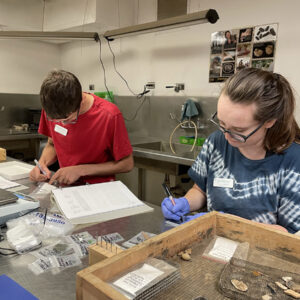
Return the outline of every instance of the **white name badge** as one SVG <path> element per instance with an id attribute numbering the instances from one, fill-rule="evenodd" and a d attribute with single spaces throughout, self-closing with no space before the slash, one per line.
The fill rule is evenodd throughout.
<path id="1" fill-rule="evenodd" d="M 54 128 L 54 132 L 55 130 L 56 132 L 61 134 L 62 135 L 66 136 L 68 132 L 68 129 L 65 128 L 57 124 L 56 124 Z"/>
<path id="2" fill-rule="evenodd" d="M 216 187 L 233 188 L 234 184 L 234 183 L 233 179 L 221 178 L 214 178 L 213 185 L 215 187 Z"/>

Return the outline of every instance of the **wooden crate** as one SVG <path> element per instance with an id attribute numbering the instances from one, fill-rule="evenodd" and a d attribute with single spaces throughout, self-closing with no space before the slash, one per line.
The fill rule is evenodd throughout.
<path id="1" fill-rule="evenodd" d="M 177 255 L 178 252 L 185 249 L 194 244 L 203 242 L 215 236 L 222 236 L 240 242 L 249 242 L 251 248 L 265 250 L 293 262 L 300 263 L 300 237 L 288 233 L 282 232 L 248 220 L 231 215 L 212 212 L 199 218 L 160 234 L 134 247 L 109 258 L 103 260 L 77 273 L 76 286 L 76 294 L 78 300 L 114 299 L 117 300 L 127 299 L 107 283 L 110 280 L 134 266 L 145 261 L 149 257 L 156 257 L 169 258 Z"/>

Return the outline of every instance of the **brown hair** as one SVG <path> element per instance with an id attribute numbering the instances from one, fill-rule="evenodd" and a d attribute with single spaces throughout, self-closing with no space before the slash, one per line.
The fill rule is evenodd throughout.
<path id="1" fill-rule="evenodd" d="M 62 70 L 54 70 L 49 73 L 46 78 L 43 82 L 40 91 L 40 97 L 42 106 L 46 113 L 49 118 L 54 119 L 63 119 L 67 118 L 70 114 L 76 111 L 80 108 L 80 104 L 82 100 L 82 90 L 81 85 L 77 77 L 73 74 L 69 72 Z"/>
<path id="2" fill-rule="evenodd" d="M 288 81 L 282 75 L 253 68 L 246 68 L 239 71 L 228 79 L 223 87 L 222 92 L 229 97 L 232 102 L 237 103 L 251 104 L 254 103 L 258 106 L 254 119 L 262 123 L 276 119 L 275 124 L 267 131 L 264 142 L 266 150 L 280 153 L 291 145 L 292 142 L 300 143 L 300 129 L 294 117 L 295 101 L 292 89 Z"/>

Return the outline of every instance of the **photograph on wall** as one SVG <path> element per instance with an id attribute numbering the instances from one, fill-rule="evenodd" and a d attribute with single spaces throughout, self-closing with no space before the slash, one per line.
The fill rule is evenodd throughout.
<path id="1" fill-rule="evenodd" d="M 226 30 L 212 33 L 211 38 L 210 68 L 209 71 L 209 82 L 221 82 L 226 80 L 230 76 L 240 69 L 251 67 L 258 68 L 270 71 L 274 71 L 274 64 L 276 45 L 278 33 L 278 26 L 277 22 L 272 24 L 269 24 L 245 27 L 237 29 Z"/>
<path id="2" fill-rule="evenodd" d="M 240 30 L 239 33 L 239 43 L 251 42 L 252 41 L 253 29 L 252 27 L 248 27 L 250 28 L 245 28 Z"/>
<path id="3" fill-rule="evenodd" d="M 276 24 L 272 24 L 266 25 L 256 26 L 254 32 L 254 41 L 255 43 L 260 42 L 271 41 L 275 41 L 277 38 L 278 24 L 274 23 Z"/>
<path id="4" fill-rule="evenodd" d="M 222 32 L 216 32 L 212 34 L 211 41 L 211 54 L 222 54 L 222 50 L 224 42 L 224 36 Z"/>
<path id="5" fill-rule="evenodd" d="M 238 57 L 243 56 L 249 56 L 252 50 L 252 44 L 250 43 L 245 43 L 241 44 L 238 44 L 237 49 L 237 55 Z"/>
<path id="6" fill-rule="evenodd" d="M 223 56 L 223 60 L 224 62 L 229 61 L 233 61 L 235 60 L 236 52 L 237 51 L 231 50 L 226 51 L 228 50 L 224 51 Z"/>
<path id="7" fill-rule="evenodd" d="M 241 57 L 237 58 L 237 61 L 236 70 L 240 70 L 246 68 L 248 68 L 250 65 L 250 58 L 251 60 L 250 56 L 243 56 L 245 57 Z"/>
<path id="8" fill-rule="evenodd" d="M 210 77 L 215 78 L 219 78 L 221 76 L 222 58 L 222 57 L 217 55 L 213 55 L 212 57 L 211 55 L 210 72 Z"/>
<path id="9" fill-rule="evenodd" d="M 226 62 L 222 64 L 222 76 L 225 77 L 229 77 L 234 74 L 235 68 L 235 62 Z"/>
<path id="10" fill-rule="evenodd" d="M 274 57 L 275 48 L 274 41 L 270 42 L 258 43 L 253 44 L 253 54 L 252 56 L 255 60 L 255 58 L 259 58 Z"/>
<path id="11" fill-rule="evenodd" d="M 228 50 L 231 49 L 235 49 L 237 44 L 237 42 L 238 30 L 228 30 L 224 32 L 224 49 Z"/>
<path id="12" fill-rule="evenodd" d="M 257 60 L 253 60 L 252 63 L 252 67 L 260 69 L 267 71 L 273 72 L 274 70 L 274 63 L 273 59 L 264 59 L 260 60 L 261 59 Z"/>

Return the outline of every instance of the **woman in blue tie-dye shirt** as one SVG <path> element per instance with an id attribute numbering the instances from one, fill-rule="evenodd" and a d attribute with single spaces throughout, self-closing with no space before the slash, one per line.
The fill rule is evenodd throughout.
<path id="1" fill-rule="evenodd" d="M 275 227 L 294 233 L 300 230 L 300 129 L 294 117 L 295 101 L 293 93 L 289 83 L 282 75 L 248 67 L 238 72 L 227 80 L 219 98 L 217 112 L 211 117 L 211 121 L 220 129 L 209 136 L 196 160 L 188 173 L 195 183 L 184 197 L 175 199 L 175 207 L 167 197 L 162 203 L 162 210 L 166 218 L 176 220 L 191 211 L 197 210 L 207 205 L 208 211 L 216 210 L 221 211 L 262 223 L 271 224 Z"/>

